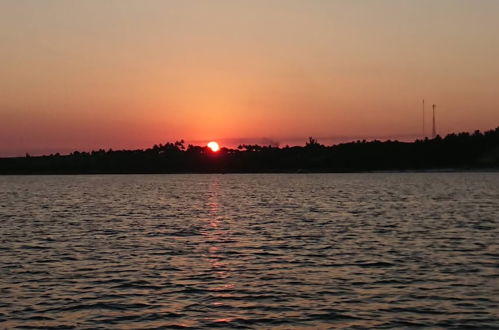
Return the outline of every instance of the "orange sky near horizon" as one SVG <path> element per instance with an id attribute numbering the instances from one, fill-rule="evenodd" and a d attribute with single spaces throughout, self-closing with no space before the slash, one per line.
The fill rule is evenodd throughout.
<path id="1" fill-rule="evenodd" d="M 264 0 L 162 1 L 108 0 L 65 1 L 3 0 L 0 4 L 0 156 L 69 152 L 75 150 L 141 148 L 179 139 L 198 144 L 214 140 L 229 146 L 245 143 L 303 144 L 309 135 L 324 143 L 361 139 L 386 138 L 413 139 L 422 135 L 421 100 L 426 99 L 426 133 L 431 134 L 431 103 L 437 103 L 437 128 L 439 133 L 493 129 L 499 124 L 499 0 L 422 0 L 336 1 Z"/>

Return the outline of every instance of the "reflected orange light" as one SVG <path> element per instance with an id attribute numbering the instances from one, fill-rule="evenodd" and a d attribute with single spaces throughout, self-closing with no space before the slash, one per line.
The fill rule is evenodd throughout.
<path id="1" fill-rule="evenodd" d="M 220 150 L 219 144 L 217 142 L 213 141 L 212 141 L 207 144 L 208 148 L 209 148 L 214 152 L 216 152 Z"/>

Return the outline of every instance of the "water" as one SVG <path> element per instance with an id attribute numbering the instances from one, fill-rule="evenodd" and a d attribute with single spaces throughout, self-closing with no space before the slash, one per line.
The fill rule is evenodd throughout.
<path id="1" fill-rule="evenodd" d="M 478 328 L 499 328 L 499 227 L 499 173 L 454 173 L 400 174 L 229 175 L 52 176 L 0 176 L 0 327 L 119 328 L 123 329 L 190 327 L 265 328 L 405 327 Z"/>

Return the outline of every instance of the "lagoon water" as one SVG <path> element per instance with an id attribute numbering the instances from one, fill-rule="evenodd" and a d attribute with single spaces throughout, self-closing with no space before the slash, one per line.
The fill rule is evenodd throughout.
<path id="1" fill-rule="evenodd" d="M 499 328 L 499 173 L 382 173 L 374 174 L 151 175 L 65 176 L 0 176 L 0 328 L 117 328 L 132 329 L 224 327 L 229 328 L 371 328 L 376 327 Z"/>

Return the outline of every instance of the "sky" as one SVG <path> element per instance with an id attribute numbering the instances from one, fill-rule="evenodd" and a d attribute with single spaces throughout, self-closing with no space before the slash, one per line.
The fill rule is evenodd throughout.
<path id="1" fill-rule="evenodd" d="M 392 139 L 409 140 L 423 136 L 422 99 L 426 102 L 426 134 L 431 136 L 431 104 L 436 104 L 437 130 L 441 135 L 460 131 L 489 130 L 499 125 L 499 0 L 219 0 L 92 0 L 78 1 L 0 0 L 0 156 L 9 156 L 98 149 L 136 149 L 181 139 L 199 146 L 213 139 L 230 148 L 240 143 L 303 144 L 310 135 L 327 144 L 359 139 Z"/>

